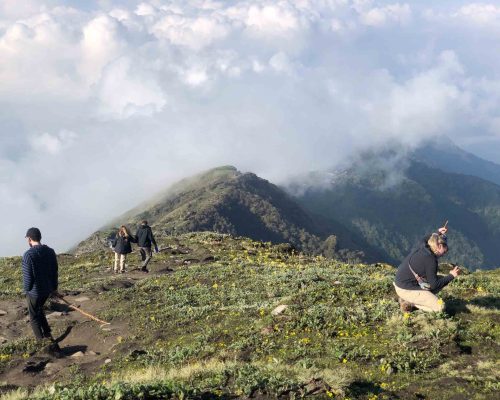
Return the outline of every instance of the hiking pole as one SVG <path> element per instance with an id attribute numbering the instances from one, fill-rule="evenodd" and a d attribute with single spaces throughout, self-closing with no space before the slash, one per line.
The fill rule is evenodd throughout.
<path id="1" fill-rule="evenodd" d="M 109 325 L 111 323 L 102 320 L 80 309 L 74 305 L 68 302 L 62 295 L 55 296 L 60 299 L 67 305 L 71 308 L 79 312 L 85 316 L 102 324 L 105 324 Z"/>

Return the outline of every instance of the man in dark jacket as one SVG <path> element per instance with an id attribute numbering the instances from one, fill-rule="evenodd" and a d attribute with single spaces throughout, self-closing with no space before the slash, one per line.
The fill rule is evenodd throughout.
<path id="1" fill-rule="evenodd" d="M 30 249 L 25 252 L 22 259 L 23 288 L 26 295 L 31 326 L 35 336 L 38 341 L 42 341 L 47 338 L 51 343 L 48 349 L 50 353 L 60 351 L 59 347 L 52 337 L 50 328 L 47 321 L 44 310 L 44 305 L 47 299 L 52 295 L 58 295 L 57 291 L 58 287 L 58 264 L 56 255 L 53 249 L 40 243 L 42 237 L 39 229 L 33 227 L 28 229 L 26 236 Z"/>
<path id="2" fill-rule="evenodd" d="M 446 236 L 447 228 L 443 227 L 438 230 L 438 233 L 434 233 L 425 237 L 416 249 L 411 252 L 403 261 L 398 268 L 396 275 L 394 284 L 396 292 L 399 297 L 402 311 L 411 311 L 413 306 L 426 311 L 440 312 L 444 310 L 444 303 L 435 295 L 442 289 L 452 281 L 460 272 L 458 267 L 453 268 L 447 276 L 438 277 L 437 273 L 438 267 L 438 258 L 444 255 L 448 250 L 447 240 Z"/>
<path id="3" fill-rule="evenodd" d="M 142 261 L 141 270 L 144 272 L 149 272 L 147 266 L 152 257 L 152 244 L 155 248 L 155 253 L 158 253 L 158 248 L 154 237 L 151 228 L 146 220 L 143 220 L 136 233 L 136 240 L 139 247 Z"/>

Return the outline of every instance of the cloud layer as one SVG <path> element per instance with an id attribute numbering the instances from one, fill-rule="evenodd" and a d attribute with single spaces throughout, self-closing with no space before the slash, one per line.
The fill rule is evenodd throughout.
<path id="1" fill-rule="evenodd" d="M 40 226 L 45 240 L 61 252 L 103 224 L 175 180 L 207 168 L 230 163 L 279 183 L 301 172 L 331 167 L 361 150 L 393 141 L 410 147 L 433 135 L 449 135 L 458 143 L 491 158 L 497 153 L 500 129 L 500 81 L 498 70 L 500 54 L 494 50 L 500 36 L 500 7 L 493 4 L 458 1 L 429 2 L 421 1 L 320 0 L 188 1 L 109 1 L 4 0 L 0 6 L 0 198 L 3 221 L 0 255 L 13 255 L 22 252 L 26 227 Z"/>

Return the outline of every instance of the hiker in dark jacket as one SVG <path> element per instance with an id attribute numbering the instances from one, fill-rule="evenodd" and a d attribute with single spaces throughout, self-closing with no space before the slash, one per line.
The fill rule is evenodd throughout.
<path id="1" fill-rule="evenodd" d="M 47 299 L 52 295 L 58 295 L 57 291 L 58 287 L 58 264 L 56 255 L 53 249 L 40 243 L 42 238 L 40 229 L 33 227 L 28 229 L 26 236 L 30 248 L 24 254 L 22 259 L 23 289 L 26 295 L 31 326 L 37 341 L 42 341 L 47 338 L 51 343 L 48 348 L 49 352 L 60 352 L 59 347 L 51 335 L 51 330 L 46 318 L 44 310 L 44 305 Z"/>
<path id="2" fill-rule="evenodd" d="M 438 258 L 444 255 L 448 250 L 447 239 L 446 235 L 447 227 L 442 227 L 435 233 L 426 236 L 421 242 L 418 247 L 407 256 L 400 265 L 397 270 L 394 284 L 396 292 L 398 295 L 402 311 L 406 312 L 411 311 L 414 307 L 426 311 L 440 312 L 444 310 L 444 303 L 435 295 L 461 273 L 460 270 L 456 265 L 447 276 L 440 277 L 437 275 L 438 267 Z"/>
<path id="3" fill-rule="evenodd" d="M 126 264 L 126 256 L 132 252 L 132 248 L 131 243 L 136 241 L 135 239 L 126 226 L 122 225 L 119 230 L 115 237 L 112 241 L 112 246 L 114 250 L 115 254 L 114 271 L 116 273 L 124 273 Z"/>
<path id="4" fill-rule="evenodd" d="M 139 247 L 142 261 L 141 271 L 145 272 L 149 272 L 147 266 L 152 257 L 152 245 L 154 245 L 155 253 L 158 253 L 158 248 L 154 237 L 151 228 L 146 220 L 143 220 L 137 230 L 135 238 Z"/>

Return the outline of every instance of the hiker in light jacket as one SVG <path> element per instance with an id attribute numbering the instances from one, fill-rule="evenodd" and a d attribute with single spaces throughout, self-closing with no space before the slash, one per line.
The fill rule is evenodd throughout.
<path id="1" fill-rule="evenodd" d="M 151 228 L 146 220 L 143 220 L 137 230 L 135 238 L 139 247 L 142 261 L 141 271 L 145 272 L 149 272 L 147 266 L 152 257 L 152 245 L 154 245 L 155 253 L 158 253 L 158 248 L 154 237 Z"/>
<path id="2" fill-rule="evenodd" d="M 126 264 L 126 256 L 132 252 L 132 248 L 131 243 L 136 241 L 135 239 L 126 226 L 122 225 L 119 229 L 117 234 L 112 241 L 112 246 L 114 250 L 115 254 L 114 271 L 116 273 L 124 273 Z"/>
<path id="3" fill-rule="evenodd" d="M 415 307 L 424 311 L 430 311 L 439 312 L 444 311 L 444 303 L 435 295 L 461 273 L 460 269 L 456 266 L 452 269 L 448 275 L 439 277 L 437 274 L 438 268 L 438 258 L 446 254 L 448 250 L 447 239 L 446 234 L 447 230 L 446 226 L 438 229 L 438 233 L 433 233 L 425 237 L 417 248 L 410 253 L 403 261 L 397 269 L 394 285 L 398 295 L 402 311 L 409 312 Z"/>

